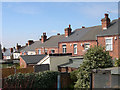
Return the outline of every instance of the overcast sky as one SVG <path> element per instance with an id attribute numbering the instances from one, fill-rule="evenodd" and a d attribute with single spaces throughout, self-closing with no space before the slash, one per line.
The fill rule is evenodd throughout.
<path id="1" fill-rule="evenodd" d="M 81 26 L 89 27 L 99 25 L 101 25 L 101 20 L 104 16 L 104 13 L 108 13 L 110 14 L 109 16 L 111 20 L 119 18 L 118 17 L 118 3 L 116 2 L 33 2 L 3 2 L 2 5 L 2 42 L 3 46 L 7 47 L 9 47 L 7 48 L 16 46 L 16 43 L 23 45 L 30 39 L 37 40 L 39 40 L 43 32 L 46 32 L 48 37 L 49 37 L 52 35 L 56 35 L 58 32 L 62 34 L 64 33 L 64 29 L 70 24 L 71 24 L 73 30 L 79 28 L 83 27 Z"/>

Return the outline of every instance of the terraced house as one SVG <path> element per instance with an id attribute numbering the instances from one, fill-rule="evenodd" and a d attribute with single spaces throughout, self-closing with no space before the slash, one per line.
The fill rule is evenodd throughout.
<path id="1" fill-rule="evenodd" d="M 48 38 L 47 37 L 46 33 L 44 32 L 39 41 L 31 41 L 31 43 L 26 47 L 22 50 L 21 55 L 28 55 L 45 54 L 66 53 L 72 53 L 72 56 L 83 56 L 88 49 L 92 46 L 97 45 L 95 46 L 100 45 L 105 47 L 108 52 L 109 50 L 110 55 L 114 58 L 119 58 L 120 56 L 120 37 L 120 32 L 119 27 L 118 29 L 120 19 L 118 19 L 111 21 L 107 14 L 104 15 L 106 16 L 102 19 L 101 20 L 102 25 L 95 26 L 91 27 L 86 27 L 82 26 L 82 28 L 77 29 L 73 31 L 72 30 L 71 25 L 69 25 L 69 27 L 64 30 L 65 33 L 61 35 L 59 33 L 56 35 L 52 36 Z"/>
<path id="2" fill-rule="evenodd" d="M 96 45 L 100 45 L 105 47 L 106 51 L 108 51 L 113 58 L 113 59 L 115 58 L 119 58 L 120 56 L 120 30 L 118 26 L 120 25 L 119 20 L 120 22 L 120 19 L 115 19 L 117 20 L 110 21 L 110 17 L 109 19 L 108 14 L 105 14 L 105 16 L 101 21 L 102 25 L 91 27 L 86 27 L 88 28 L 83 27 L 79 29 L 77 29 L 72 32 L 70 27 L 66 29 L 65 30 L 65 37 L 67 37 L 60 42 L 59 43 L 59 53 L 72 53 L 73 56 L 83 56 L 86 51 L 92 46 Z"/>

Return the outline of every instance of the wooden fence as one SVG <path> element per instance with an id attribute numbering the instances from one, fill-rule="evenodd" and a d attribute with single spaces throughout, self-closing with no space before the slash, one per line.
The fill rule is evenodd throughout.
<path id="1" fill-rule="evenodd" d="M 23 68 L 19 69 L 13 68 L 6 68 L 0 69 L 0 72 L 2 76 L 2 78 L 4 78 L 10 75 L 12 75 L 18 73 L 30 73 L 34 72 L 34 68 L 33 67 L 29 67 L 27 68 Z"/>

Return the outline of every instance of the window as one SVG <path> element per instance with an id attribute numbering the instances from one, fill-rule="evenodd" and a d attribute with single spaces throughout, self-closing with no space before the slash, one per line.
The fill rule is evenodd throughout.
<path id="1" fill-rule="evenodd" d="M 112 42 L 112 38 L 107 38 L 105 39 L 106 47 L 106 51 L 112 51 L 113 47 L 112 49 L 113 45 Z"/>
<path id="2" fill-rule="evenodd" d="M 90 48 L 90 44 L 88 43 L 86 44 L 84 44 L 84 49 L 87 50 Z"/>
<path id="3" fill-rule="evenodd" d="M 63 53 L 66 53 L 66 45 L 62 45 L 63 51 Z"/>
<path id="4" fill-rule="evenodd" d="M 47 49 L 45 49 L 45 54 L 47 54 Z"/>
<path id="5" fill-rule="evenodd" d="M 54 52 L 55 54 L 55 50 L 51 50 L 52 55 Z"/>
<path id="6" fill-rule="evenodd" d="M 41 54 L 41 49 L 38 49 L 38 54 Z"/>
<path id="7" fill-rule="evenodd" d="M 74 54 L 77 54 L 77 44 L 74 44 Z"/>

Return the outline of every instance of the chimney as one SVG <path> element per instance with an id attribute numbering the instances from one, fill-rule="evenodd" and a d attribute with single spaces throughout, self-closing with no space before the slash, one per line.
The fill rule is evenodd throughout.
<path id="1" fill-rule="evenodd" d="M 82 26 L 82 28 L 85 28 L 85 26 Z"/>
<path id="2" fill-rule="evenodd" d="M 60 33 L 57 33 L 57 35 L 60 35 Z"/>
<path id="3" fill-rule="evenodd" d="M 71 34 L 72 28 L 71 30 L 71 25 L 69 23 L 69 27 L 64 30 L 65 32 L 65 37 L 67 37 Z"/>
<path id="4" fill-rule="evenodd" d="M 46 41 L 47 39 L 46 33 L 45 31 L 41 37 L 41 41 L 42 43 Z"/>
<path id="5" fill-rule="evenodd" d="M 10 52 L 12 53 L 13 52 L 13 48 L 10 48 Z"/>
<path id="6" fill-rule="evenodd" d="M 21 47 L 21 46 L 20 44 L 19 46 L 17 42 L 16 48 L 18 51 Z"/>
<path id="7" fill-rule="evenodd" d="M 28 43 L 26 43 L 26 46 L 28 46 Z"/>
<path id="8" fill-rule="evenodd" d="M 28 46 L 34 43 L 34 41 L 32 40 L 28 40 Z"/>
<path id="9" fill-rule="evenodd" d="M 5 46 L 4 48 L 3 46 L 3 52 L 7 51 L 6 50 Z"/>
<path id="10" fill-rule="evenodd" d="M 109 16 L 108 18 L 109 14 L 105 14 L 105 17 L 101 20 L 102 24 L 102 30 L 104 30 L 108 28 L 110 24 L 110 20 Z"/>

